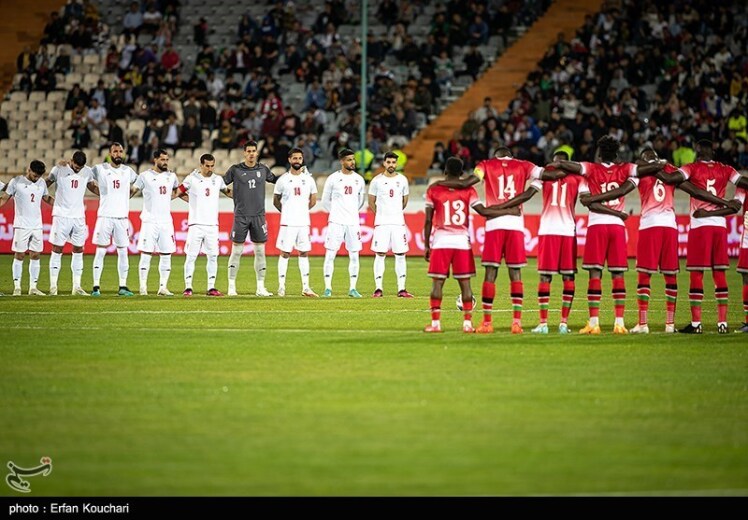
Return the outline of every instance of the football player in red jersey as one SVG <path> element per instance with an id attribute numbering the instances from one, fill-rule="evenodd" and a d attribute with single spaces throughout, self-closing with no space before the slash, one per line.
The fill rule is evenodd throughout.
<path id="1" fill-rule="evenodd" d="M 425 332 L 442 332 L 440 321 L 442 291 L 445 279 L 449 276 L 451 267 L 452 275 L 460 284 L 464 313 L 463 332 L 470 333 L 475 332 L 472 323 L 473 296 L 470 284 L 470 277 L 475 276 L 475 266 L 469 234 L 469 208 L 488 218 L 506 215 L 518 214 L 519 210 L 515 208 L 504 209 L 486 208 L 480 200 L 476 191 L 472 186 L 465 188 L 450 188 L 436 183 L 428 188 L 426 195 L 426 217 L 424 231 L 425 251 L 424 255 L 429 264 L 428 274 L 433 280 L 431 297 L 432 324 L 425 328 Z M 454 156 L 447 160 L 445 173 L 448 180 L 458 180 L 462 172 L 463 162 Z M 435 229 L 433 240 L 431 236 L 432 227 Z"/>
<path id="2" fill-rule="evenodd" d="M 675 332 L 674 320 L 677 296 L 677 275 L 679 271 L 678 248 L 678 235 L 674 205 L 674 192 L 676 183 L 684 191 L 693 197 L 723 205 L 727 202 L 687 182 L 683 182 L 683 173 L 671 164 L 664 164 L 662 170 L 654 173 L 637 168 L 637 176 L 630 179 L 619 187 L 602 194 L 585 198 L 586 202 L 601 202 L 624 196 L 638 187 L 641 200 L 641 215 L 637 248 L 636 267 L 638 274 L 637 296 L 639 311 L 638 323 L 630 332 L 635 333 L 649 333 L 648 320 L 649 301 L 651 294 L 651 275 L 659 270 L 665 277 L 666 309 L 666 334 Z M 636 164 L 643 165 L 658 164 L 659 158 L 653 149 L 647 148 L 641 152 L 641 160 Z"/>

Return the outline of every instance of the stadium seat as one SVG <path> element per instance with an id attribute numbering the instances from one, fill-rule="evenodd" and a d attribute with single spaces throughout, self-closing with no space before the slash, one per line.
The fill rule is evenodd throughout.
<path id="1" fill-rule="evenodd" d="M 32 91 L 29 96 L 28 100 L 31 102 L 37 102 L 45 101 L 46 99 L 46 92 L 42 91 Z"/>
<path id="2" fill-rule="evenodd" d="M 25 101 L 29 98 L 28 97 L 26 93 L 22 91 L 15 91 L 10 93 L 10 95 L 9 100 L 17 102 Z"/>

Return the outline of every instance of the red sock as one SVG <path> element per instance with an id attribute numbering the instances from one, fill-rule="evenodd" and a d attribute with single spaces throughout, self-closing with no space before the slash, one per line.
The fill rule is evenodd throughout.
<path id="1" fill-rule="evenodd" d="M 690 276 L 689 300 L 691 311 L 691 316 L 692 322 L 701 323 L 701 305 L 704 297 L 703 284 L 703 271 L 691 271 Z"/>
<path id="2" fill-rule="evenodd" d="M 717 302 L 718 316 L 718 323 L 727 322 L 728 302 L 728 287 L 726 278 L 726 274 L 724 270 L 713 270 L 713 277 L 715 285 L 715 298 Z"/>
<path id="3" fill-rule="evenodd" d="M 473 306 L 472 297 L 467 301 L 466 302 L 463 298 L 463 303 L 464 319 L 468 321 L 472 321 L 472 314 Z"/>
<path id="4" fill-rule="evenodd" d="M 674 275 L 665 275 L 665 284 L 666 306 L 667 315 L 666 316 L 666 324 L 674 324 L 674 320 L 676 309 L 677 296 L 678 292 L 677 277 Z"/>
<path id="5" fill-rule="evenodd" d="M 495 283 L 489 282 L 484 282 L 482 286 L 482 305 L 484 313 L 484 323 L 492 323 L 492 313 L 493 303 L 495 296 Z"/>
<path id="6" fill-rule="evenodd" d="M 512 281 L 510 284 L 510 293 L 513 311 L 513 323 L 517 323 L 521 322 L 522 309 L 523 303 L 523 281 Z"/>
<path id="7" fill-rule="evenodd" d="M 601 298 L 601 279 L 597 278 L 590 278 L 588 288 L 588 298 L 589 314 L 590 318 L 597 318 L 599 315 L 599 309 Z"/>
<path id="8" fill-rule="evenodd" d="M 742 293 L 743 297 L 744 319 L 744 323 L 748 324 L 748 283 L 747 283 L 743 285 Z"/>
<path id="9" fill-rule="evenodd" d="M 651 274 L 644 272 L 639 272 L 638 275 L 637 296 L 639 315 L 639 325 L 645 325 L 649 322 L 647 318 L 650 297 L 651 295 L 651 286 L 650 288 Z"/>
<path id="10" fill-rule="evenodd" d="M 441 299 L 433 298 L 433 296 L 430 300 L 431 312 L 431 316 L 433 321 L 439 321 L 440 319 L 441 311 L 440 306 L 441 308 Z"/>
<path id="11" fill-rule="evenodd" d="M 626 294 L 624 278 L 614 278 L 612 281 L 612 293 L 614 301 L 615 318 L 619 319 L 623 319 L 624 315 Z"/>
<path id="12" fill-rule="evenodd" d="M 543 324 L 547 323 L 548 319 L 548 315 L 550 296 L 550 283 L 546 282 L 539 282 L 538 289 L 538 299 L 540 318 L 540 323 Z"/>
<path id="13" fill-rule="evenodd" d="M 573 301 L 575 292 L 575 281 L 573 280 L 563 281 L 562 311 L 561 309 L 561 323 L 567 323 L 568 317 L 569 316 Z"/>

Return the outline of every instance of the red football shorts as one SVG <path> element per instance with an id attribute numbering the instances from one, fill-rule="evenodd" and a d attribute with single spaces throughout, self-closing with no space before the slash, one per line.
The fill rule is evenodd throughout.
<path id="1" fill-rule="evenodd" d="M 739 258 L 738 262 L 737 271 L 743 273 L 748 273 L 748 248 L 741 248 L 739 254 Z"/>
<path id="2" fill-rule="evenodd" d="M 433 278 L 445 278 L 449 277 L 451 265 L 452 273 L 453 278 L 466 278 L 475 276 L 476 270 L 474 258 L 472 250 L 468 249 L 460 249 L 446 248 L 444 249 L 432 249 L 430 257 L 428 275 Z"/>
<path id="3" fill-rule="evenodd" d="M 486 232 L 481 264 L 485 266 L 500 266 L 502 258 L 504 259 L 507 267 L 519 268 L 524 267 L 527 263 L 524 239 L 524 233 L 521 231 L 500 229 Z"/>
<path id="4" fill-rule="evenodd" d="M 588 228 L 583 259 L 583 269 L 603 269 L 607 260 L 608 270 L 612 272 L 628 271 L 626 233 L 624 226 L 612 224 L 597 224 Z"/>
<path id="5" fill-rule="evenodd" d="M 538 246 L 538 272 L 541 274 L 553 275 L 551 274 L 575 274 L 577 271 L 576 265 L 577 257 L 577 240 L 575 236 L 548 235 L 540 235 Z"/>
<path id="6" fill-rule="evenodd" d="M 693 228 L 689 230 L 686 269 L 690 271 L 717 270 L 726 270 L 729 266 L 729 261 L 727 249 L 727 230 L 725 227 L 713 226 L 702 226 L 704 227 Z"/>
<path id="7" fill-rule="evenodd" d="M 659 271 L 665 274 L 675 274 L 679 272 L 678 244 L 678 233 L 677 229 L 668 227 L 651 227 L 639 231 L 636 266 L 637 271 L 652 273 Z"/>

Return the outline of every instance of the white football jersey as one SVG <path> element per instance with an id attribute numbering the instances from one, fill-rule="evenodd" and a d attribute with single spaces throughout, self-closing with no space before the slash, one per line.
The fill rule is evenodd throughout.
<path id="1" fill-rule="evenodd" d="M 6 185 L 1 180 L 0 183 L 0 191 L 4 191 L 2 190 L 4 189 Z"/>
<path id="2" fill-rule="evenodd" d="M 143 208 L 141 212 L 141 222 L 146 223 L 169 223 L 173 222 L 171 212 L 171 203 L 173 190 L 177 188 L 179 184 L 176 174 L 170 171 L 162 172 L 156 172 L 155 170 L 149 169 L 139 175 L 134 184 L 143 194 Z"/>
<path id="3" fill-rule="evenodd" d="M 294 174 L 289 171 L 280 177 L 276 183 L 274 189 L 274 195 L 281 195 L 281 201 L 282 207 L 280 225 L 285 226 L 310 226 L 310 216 L 309 201 L 311 194 L 317 194 L 316 182 L 310 175 L 302 173 L 298 174 Z"/>
<path id="4" fill-rule="evenodd" d="M 133 169 L 123 164 L 116 168 L 108 163 L 103 163 L 93 167 L 94 179 L 99 187 L 100 195 L 100 200 L 98 212 L 98 217 L 121 218 L 129 218 L 129 205 L 131 185 L 137 180 L 137 175 Z"/>
<path id="5" fill-rule="evenodd" d="M 85 166 L 77 173 L 69 166 L 54 166 L 49 175 L 49 181 L 56 183 L 55 200 L 52 217 L 85 218 L 85 208 L 84 199 L 87 185 L 93 178 L 93 172 L 90 167 Z"/>
<path id="6" fill-rule="evenodd" d="M 48 194 L 46 183 L 43 179 L 33 182 L 24 176 L 17 176 L 10 181 L 6 189 L 6 193 L 14 199 L 15 206 L 15 210 L 13 227 L 19 229 L 40 229 L 43 227 L 41 211 L 41 202 L 43 197 Z"/>
<path id="7" fill-rule="evenodd" d="M 219 198 L 220 192 L 225 191 L 227 187 L 222 176 L 214 174 L 206 178 L 196 169 L 184 179 L 180 187 L 180 191 L 188 194 L 189 200 L 189 208 L 188 225 L 204 225 L 217 226 L 219 214 Z"/>
<path id="8" fill-rule="evenodd" d="M 344 174 L 339 170 L 329 176 L 326 180 L 323 191 L 322 205 L 329 213 L 328 222 L 344 225 L 360 225 L 359 212 L 363 205 L 365 194 L 365 183 L 363 177 L 356 173 Z"/>
<path id="9" fill-rule="evenodd" d="M 403 203 L 403 197 L 409 195 L 408 179 L 403 175 L 399 174 L 389 177 L 384 174 L 379 174 L 371 181 L 368 194 L 376 197 L 376 205 L 375 226 L 382 225 L 405 225 Z"/>

